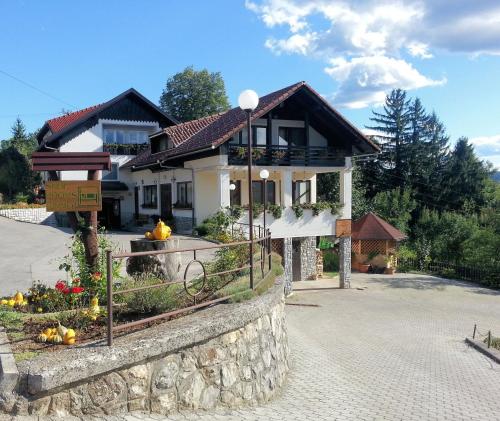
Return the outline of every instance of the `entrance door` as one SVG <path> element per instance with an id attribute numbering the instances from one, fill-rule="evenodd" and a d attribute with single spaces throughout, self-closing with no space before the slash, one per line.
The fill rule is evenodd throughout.
<path id="1" fill-rule="evenodd" d="M 140 187 L 136 186 L 134 188 L 134 207 L 135 219 L 138 220 L 139 216 L 139 188 Z"/>
<path id="2" fill-rule="evenodd" d="M 295 283 L 295 281 L 301 281 L 301 252 L 300 254 L 301 247 L 301 243 L 299 238 L 293 238 L 292 241 L 292 279 Z"/>
<path id="3" fill-rule="evenodd" d="M 161 217 L 165 220 L 171 219 L 172 215 L 172 185 L 169 183 L 165 184 L 160 184 L 160 209 Z"/>
<path id="4" fill-rule="evenodd" d="M 121 225 L 121 213 L 120 200 L 112 198 L 102 198 L 102 211 L 98 213 L 99 225 L 103 226 L 107 229 L 120 229 Z"/>

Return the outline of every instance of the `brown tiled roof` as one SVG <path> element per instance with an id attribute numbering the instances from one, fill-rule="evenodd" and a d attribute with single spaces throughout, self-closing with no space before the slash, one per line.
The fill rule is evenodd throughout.
<path id="1" fill-rule="evenodd" d="M 174 143 L 174 148 L 160 152 L 152 154 L 150 148 L 129 161 L 124 167 L 142 166 L 169 159 L 177 156 L 217 147 L 221 145 L 246 126 L 246 113 L 237 106 L 225 112 L 169 127 L 163 130 Z M 252 120 L 258 119 L 270 111 L 299 90 L 304 87 L 317 97 L 337 116 L 339 121 L 350 131 L 361 138 L 372 146 L 374 150 L 379 150 L 378 146 L 368 139 L 345 119 L 325 100 L 319 94 L 303 81 L 289 86 L 259 98 L 259 104 L 252 114 Z"/>
<path id="2" fill-rule="evenodd" d="M 172 126 L 165 130 L 168 136 L 173 140 L 175 147 L 171 149 L 157 153 L 151 154 L 150 149 L 145 151 L 132 160 L 123 166 L 128 167 L 140 165 L 144 165 L 183 154 L 212 147 L 214 148 L 220 145 L 230 138 L 236 133 L 246 126 L 246 113 L 237 106 L 225 112 L 174 126 Z M 269 94 L 259 98 L 259 105 L 252 114 L 252 120 L 258 119 L 294 93 L 306 83 L 300 82 Z"/>
<path id="3" fill-rule="evenodd" d="M 352 227 L 352 233 L 351 235 L 353 240 L 391 240 L 400 241 L 407 238 L 407 236 L 396 228 L 375 214 L 371 212 L 361 218 L 353 222 Z"/>
<path id="4" fill-rule="evenodd" d="M 83 117 L 94 111 L 102 106 L 102 104 L 97 104 L 99 105 L 92 106 L 84 109 L 69 113 L 60 117 L 55 118 L 51 119 L 46 122 L 50 129 L 52 133 L 57 133 L 61 131 L 71 124 Z"/>

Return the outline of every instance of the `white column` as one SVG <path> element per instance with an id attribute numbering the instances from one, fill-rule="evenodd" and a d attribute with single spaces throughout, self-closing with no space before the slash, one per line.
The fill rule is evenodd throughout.
<path id="1" fill-rule="evenodd" d="M 311 188 L 310 189 L 311 203 L 316 203 L 317 201 L 317 175 L 315 175 L 310 178 L 310 184 Z"/>
<path id="2" fill-rule="evenodd" d="M 347 167 L 340 171 L 340 201 L 343 207 L 343 219 L 351 219 L 352 211 L 352 167 Z M 346 159 L 351 159 L 347 158 Z"/>
<path id="3" fill-rule="evenodd" d="M 292 206 L 293 195 L 292 194 L 292 171 L 288 169 L 283 169 L 281 172 L 281 203 L 283 207 L 288 207 Z"/>
<path id="4" fill-rule="evenodd" d="M 220 208 L 225 208 L 230 205 L 230 171 L 227 169 L 219 169 L 217 172 L 217 195 L 218 193 L 217 199 L 220 204 Z"/>

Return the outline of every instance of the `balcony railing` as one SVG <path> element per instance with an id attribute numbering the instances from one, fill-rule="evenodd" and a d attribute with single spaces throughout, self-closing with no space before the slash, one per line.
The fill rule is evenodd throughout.
<path id="1" fill-rule="evenodd" d="M 256 165 L 293 166 L 293 165 L 306 166 L 342 166 L 345 164 L 346 150 L 338 148 L 309 146 L 295 146 L 291 147 L 278 145 L 274 145 L 264 147 L 254 146 L 252 154 L 253 162 Z M 229 164 L 236 165 L 247 163 L 247 146 L 229 145 L 228 158 Z"/>
<path id="2" fill-rule="evenodd" d="M 103 146 L 103 152 L 108 152 L 113 155 L 136 155 L 149 147 L 149 143 L 122 144 L 110 143 L 104 143 Z"/>

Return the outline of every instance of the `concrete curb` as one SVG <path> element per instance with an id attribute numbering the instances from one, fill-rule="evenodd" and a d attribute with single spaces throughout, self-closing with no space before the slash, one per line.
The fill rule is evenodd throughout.
<path id="1" fill-rule="evenodd" d="M 17 367 L 4 326 L 0 327 L 0 328 L 0 395 L 6 396 L 14 391 L 16 387 L 19 375 Z"/>
<path id="2" fill-rule="evenodd" d="M 497 350 L 493 348 L 487 348 L 486 344 L 485 344 L 481 341 L 479 341 L 466 337 L 465 340 L 466 343 L 471 346 L 497 363 L 500 364 L 500 351 Z"/>

